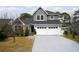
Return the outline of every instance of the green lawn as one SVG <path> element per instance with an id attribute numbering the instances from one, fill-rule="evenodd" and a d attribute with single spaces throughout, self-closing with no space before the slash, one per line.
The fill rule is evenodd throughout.
<path id="1" fill-rule="evenodd" d="M 75 35 L 75 37 L 74 39 L 72 34 L 68 34 L 63 36 L 69 39 L 73 40 L 79 43 L 79 35 Z"/>
<path id="2" fill-rule="evenodd" d="M 3 52 L 22 52 L 26 51 L 27 52 L 31 52 L 32 50 L 32 48 L 34 40 L 34 36 L 29 36 L 31 37 L 16 37 L 15 40 L 17 41 L 13 42 L 13 38 L 11 37 L 9 37 L 6 41 L 2 42 L 0 42 L 0 51 Z"/>

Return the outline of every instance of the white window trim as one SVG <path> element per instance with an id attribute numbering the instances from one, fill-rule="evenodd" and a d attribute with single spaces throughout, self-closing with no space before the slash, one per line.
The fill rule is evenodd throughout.
<path id="1" fill-rule="evenodd" d="M 36 18 L 39 22 L 40 20 L 43 21 L 44 19 L 44 15 L 38 15 L 37 15 Z M 40 17 L 43 16 L 43 19 Z M 38 16 L 39 16 L 39 20 L 38 17 Z"/>

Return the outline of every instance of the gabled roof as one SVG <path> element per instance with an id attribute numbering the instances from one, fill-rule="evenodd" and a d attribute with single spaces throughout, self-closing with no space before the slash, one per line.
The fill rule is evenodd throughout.
<path id="1" fill-rule="evenodd" d="M 33 22 L 33 18 L 27 18 L 24 20 L 22 21 L 27 25 L 31 24 Z"/>
<path id="2" fill-rule="evenodd" d="M 31 24 L 60 24 L 62 22 L 59 20 L 53 20 L 41 21 L 34 21 L 33 18 L 27 18 L 24 20 L 15 20 L 14 24 L 15 23 L 20 23 L 28 25 Z M 57 13 L 46 10 L 47 11 L 43 10 L 40 6 L 37 10 L 37 11 L 35 11 L 33 15 L 39 10 L 40 9 L 47 15 L 59 15 Z"/>
<path id="3" fill-rule="evenodd" d="M 16 20 L 14 23 L 19 23 L 20 24 L 21 23 L 22 25 L 21 21 L 25 24 L 25 25 L 36 24 L 61 24 L 61 21 L 59 20 L 53 20 L 41 21 L 33 21 L 33 18 L 26 18 L 25 20 L 21 20 L 22 21 Z"/>
<path id="4" fill-rule="evenodd" d="M 51 11 L 45 10 L 44 10 L 40 7 L 34 12 L 33 16 L 40 8 L 46 15 L 59 15 L 56 13 Z"/>
<path id="5" fill-rule="evenodd" d="M 61 24 L 61 21 L 56 19 L 54 20 L 41 21 L 34 21 L 33 18 L 26 18 L 26 20 L 23 20 L 24 24 L 28 25 L 31 24 Z"/>
<path id="6" fill-rule="evenodd" d="M 24 20 L 22 20 L 18 18 L 12 23 L 15 24 L 15 23 L 19 24 L 26 25 L 24 24 L 28 25 L 32 23 L 33 19 L 31 18 L 27 18 Z"/>
<path id="7" fill-rule="evenodd" d="M 21 19 L 17 18 L 18 19 L 14 20 L 13 25 L 16 23 L 18 24 L 22 23 L 20 24 L 25 25 L 23 21 Z"/>
<path id="8" fill-rule="evenodd" d="M 47 15 L 46 11 L 44 11 L 40 6 L 33 14 L 33 15 L 40 9 Z"/>
<path id="9" fill-rule="evenodd" d="M 56 13 L 51 11 L 45 10 L 48 16 L 49 15 L 59 15 Z"/>
<path id="10" fill-rule="evenodd" d="M 55 13 L 51 11 L 45 10 L 47 13 L 48 14 L 55 14 Z"/>

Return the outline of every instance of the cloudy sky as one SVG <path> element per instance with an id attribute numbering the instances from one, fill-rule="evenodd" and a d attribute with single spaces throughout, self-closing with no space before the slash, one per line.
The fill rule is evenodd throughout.
<path id="1" fill-rule="evenodd" d="M 20 15 L 22 13 L 28 13 L 32 14 L 40 7 L 38 6 L 1 6 L 0 9 L 0 15 L 9 14 L 8 15 L 9 17 L 13 17 L 13 18 Z M 75 11 L 79 9 L 79 6 L 40 6 L 45 10 L 49 10 L 54 12 L 58 11 L 62 13 L 62 12 L 66 12 L 72 15 L 74 12 Z M 0 17 L 1 17 L 2 16 L 0 16 Z"/>

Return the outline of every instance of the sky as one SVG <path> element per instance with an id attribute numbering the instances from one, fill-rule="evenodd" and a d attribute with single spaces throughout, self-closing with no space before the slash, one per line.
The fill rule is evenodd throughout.
<path id="1" fill-rule="evenodd" d="M 22 13 L 28 13 L 33 14 L 40 6 L 0 6 L 0 15 L 8 14 L 7 15 L 9 16 L 7 17 L 11 17 L 15 18 L 21 14 Z M 62 13 L 62 12 L 66 12 L 70 14 L 71 15 L 73 15 L 74 11 L 78 10 L 79 8 L 79 6 L 41 6 L 44 10 L 49 10 L 50 11 L 57 12 L 58 11 Z M 2 17 L 1 15 L 0 17 Z"/>

